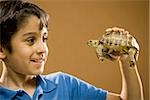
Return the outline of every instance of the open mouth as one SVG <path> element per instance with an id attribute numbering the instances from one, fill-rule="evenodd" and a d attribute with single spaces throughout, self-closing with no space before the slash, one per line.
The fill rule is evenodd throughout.
<path id="1" fill-rule="evenodd" d="M 43 59 L 31 59 L 30 61 L 34 63 L 40 64 L 46 61 Z"/>

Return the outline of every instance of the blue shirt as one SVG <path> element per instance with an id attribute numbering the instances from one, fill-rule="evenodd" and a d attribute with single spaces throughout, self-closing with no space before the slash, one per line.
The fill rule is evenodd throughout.
<path id="1" fill-rule="evenodd" d="M 32 98 L 23 90 L 12 90 L 2 87 L 0 87 L 0 100 L 36 100 L 106 100 L 107 91 L 95 87 L 75 77 L 61 72 L 56 72 L 58 73 L 55 73 L 43 76 L 42 75 L 38 75 L 35 79 L 36 79 L 36 88 L 34 93 L 32 97 Z"/>

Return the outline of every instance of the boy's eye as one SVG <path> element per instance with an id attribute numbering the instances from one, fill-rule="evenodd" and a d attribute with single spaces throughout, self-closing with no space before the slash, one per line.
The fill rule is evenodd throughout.
<path id="1" fill-rule="evenodd" d="M 28 37 L 26 41 L 28 45 L 33 45 L 34 44 L 36 39 L 34 38 L 36 37 L 29 37 L 29 39 Z"/>

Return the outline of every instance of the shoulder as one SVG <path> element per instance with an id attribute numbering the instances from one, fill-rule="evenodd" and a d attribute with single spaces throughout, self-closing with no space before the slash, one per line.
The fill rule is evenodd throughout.
<path id="1" fill-rule="evenodd" d="M 57 83 L 59 83 L 62 82 L 60 83 L 69 82 L 72 80 L 76 80 L 78 79 L 73 76 L 67 73 L 61 72 L 57 72 L 53 73 L 46 75 L 41 76 L 46 80 L 47 80 Z"/>
<path id="2" fill-rule="evenodd" d="M 72 77 L 72 76 L 66 73 L 62 72 L 54 72 L 56 73 L 46 74 L 48 75 L 43 75 L 44 78 L 50 80 L 61 78 L 63 78 Z"/>
<path id="3" fill-rule="evenodd" d="M 52 73 L 47 75 L 42 76 L 45 80 L 50 81 L 56 84 L 57 88 L 57 89 L 65 91 L 70 91 L 68 92 L 72 94 L 73 93 L 75 97 L 78 96 L 82 98 L 84 98 L 88 96 L 89 97 L 90 95 L 91 100 L 94 96 L 95 98 L 99 98 L 101 99 L 102 97 L 102 100 L 105 98 L 106 98 L 107 91 L 103 90 L 104 89 L 97 88 L 94 86 L 74 76 L 73 76 L 70 74 L 62 72 L 54 72 L 56 73 Z"/>

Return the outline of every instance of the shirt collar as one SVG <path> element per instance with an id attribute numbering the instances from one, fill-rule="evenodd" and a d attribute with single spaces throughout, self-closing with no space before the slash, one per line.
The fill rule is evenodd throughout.
<path id="1" fill-rule="evenodd" d="M 55 89 L 57 85 L 53 82 L 47 79 L 46 79 L 40 75 L 39 75 L 36 77 L 37 81 L 37 86 L 41 86 L 41 87 L 43 90 L 43 92 L 49 92 Z"/>
<path id="2" fill-rule="evenodd" d="M 56 87 L 57 85 L 53 82 L 47 79 L 46 79 L 40 75 L 36 76 L 37 85 L 36 88 L 37 90 L 39 86 L 40 87 L 40 91 L 39 91 L 42 95 L 43 93 L 44 92 L 50 92 L 55 89 L 56 89 Z M 16 94 L 17 96 L 17 91 L 19 90 L 14 91 L 16 90 L 13 90 L 3 87 L 0 86 L 0 100 L 2 99 L 7 100 L 11 100 Z"/>
<path id="3" fill-rule="evenodd" d="M 0 88 L 0 99 L 4 99 L 11 100 L 17 93 L 17 91 L 14 91 L 7 88 L 1 87 Z"/>

